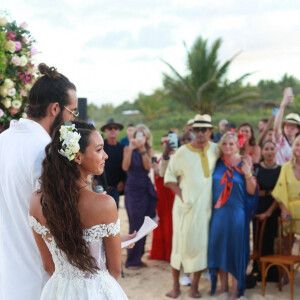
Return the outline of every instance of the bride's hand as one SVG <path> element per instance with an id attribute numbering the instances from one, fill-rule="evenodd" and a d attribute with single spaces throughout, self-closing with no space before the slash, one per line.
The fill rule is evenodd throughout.
<path id="1" fill-rule="evenodd" d="M 137 232 L 135 231 L 131 234 L 129 234 L 125 236 L 121 236 L 121 242 L 125 242 L 126 241 L 134 238 L 137 234 Z M 135 243 L 133 243 L 129 245 L 125 248 L 129 249 L 134 247 Z"/>

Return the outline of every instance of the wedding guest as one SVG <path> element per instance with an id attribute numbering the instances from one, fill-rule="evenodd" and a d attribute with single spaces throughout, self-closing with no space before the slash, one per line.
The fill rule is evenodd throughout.
<path id="1" fill-rule="evenodd" d="M 265 140 L 262 145 L 262 160 L 259 164 L 254 164 L 254 172 L 259 188 L 259 196 L 256 214 L 259 216 L 260 220 L 267 218 L 262 243 L 262 250 L 261 254 L 262 256 L 274 254 L 274 242 L 278 232 L 278 217 L 280 214 L 280 209 L 278 208 L 278 204 L 271 194 L 279 177 L 281 167 L 276 162 L 276 146 L 272 140 Z M 251 275 L 253 283 L 261 278 L 259 269 L 256 261 L 254 261 Z M 274 266 L 269 269 L 267 281 L 278 281 L 278 273 L 277 268 Z M 255 223 L 253 223 L 253 232 L 256 231 Z M 259 227 L 258 234 L 259 236 L 260 229 Z"/>
<path id="2" fill-rule="evenodd" d="M 173 235 L 171 259 L 173 286 L 172 290 L 165 295 L 171 298 L 177 298 L 180 293 L 179 279 L 181 265 L 185 273 L 194 273 L 189 296 L 193 298 L 197 298 L 201 297 L 198 286 L 202 270 L 207 269 L 207 256 L 208 234 L 209 222 L 211 213 L 212 179 L 211 175 L 214 169 L 216 161 L 219 155 L 219 150 L 217 145 L 209 141 L 214 127 L 212 124 L 210 115 L 196 115 L 193 125 L 193 132 L 196 138 L 192 142 L 182 146 L 175 152 L 174 156 L 170 159 L 165 176 L 165 185 L 174 191 L 176 195 L 173 208 Z"/>
<path id="3" fill-rule="evenodd" d="M 175 195 L 173 191 L 168 188 L 164 186 L 164 177 L 168 164 L 170 160 L 170 156 L 174 153 L 174 149 L 170 143 L 167 135 L 161 139 L 164 150 L 162 155 L 158 161 L 158 172 L 155 176 L 155 185 L 158 197 L 156 209 L 157 213 L 159 219 L 158 226 L 153 232 L 152 245 L 149 255 L 150 259 L 156 259 L 165 260 L 170 262 L 170 259 L 172 247 L 172 212 L 174 199 Z M 196 138 L 193 133 L 189 130 L 182 133 L 180 137 L 180 144 L 184 145 L 190 142 Z M 185 279 L 182 283 L 188 282 L 190 285 L 190 280 Z"/>
<path id="4" fill-rule="evenodd" d="M 49 277 L 45 271 L 28 222 L 29 201 L 32 193 L 38 189 L 42 166 L 41 164 L 45 154 L 45 147 L 51 140 L 50 136 L 56 126 L 66 121 L 70 121 L 78 116 L 77 107 L 77 98 L 75 85 L 68 80 L 63 74 L 57 72 L 55 68 L 50 68 L 44 64 L 40 64 L 38 68 L 41 75 L 36 81 L 29 92 L 27 119 L 12 120 L 9 129 L 0 134 L 0 157 L 1 165 L 0 188 L 0 212 L 1 218 L 0 241 L 0 299 L 11 300 L 21 299 L 26 300 L 36 300 L 40 299 L 42 289 Z"/>
<path id="5" fill-rule="evenodd" d="M 260 134 L 263 132 L 268 122 L 268 119 L 264 118 L 262 119 L 260 119 L 258 123 L 258 127 L 257 127 Z"/>
<path id="6" fill-rule="evenodd" d="M 127 134 L 125 137 L 120 140 L 120 144 L 124 146 L 125 148 L 125 146 L 129 146 L 129 141 L 132 137 L 135 129 L 134 125 L 131 123 L 130 122 L 127 126 L 126 132 Z"/>
<path id="7" fill-rule="evenodd" d="M 150 218 L 154 218 L 156 214 L 155 210 L 156 206 L 157 196 L 153 185 L 148 175 L 152 165 L 151 159 L 153 155 L 152 144 L 152 137 L 149 129 L 143 124 L 141 124 L 136 126 L 133 136 L 128 147 L 124 147 L 124 156 L 122 164 L 123 171 L 127 171 L 127 178 L 125 188 L 125 206 L 127 211 L 129 222 L 129 231 L 132 232 L 139 229 L 143 223 L 145 216 L 149 216 Z M 141 260 L 144 253 L 146 238 L 146 236 L 136 243 L 133 248 L 127 250 L 127 254 L 126 267 L 132 270 L 136 270 L 147 265 Z"/>
<path id="8" fill-rule="evenodd" d="M 272 124 L 275 119 L 275 115 L 272 114 L 270 118 L 268 120 L 263 130 L 260 135 L 258 143 L 259 147 L 262 148 L 262 145 L 265 140 L 272 140 L 273 138 L 273 131 Z"/>
<path id="9" fill-rule="evenodd" d="M 271 195 L 279 202 L 281 210 L 281 216 L 283 220 L 287 220 L 289 217 L 296 218 L 300 218 L 300 158 L 300 135 L 298 135 L 294 141 L 292 149 L 292 155 L 291 160 L 286 163 L 282 164 L 280 175 L 275 187 Z M 295 233 L 300 234 L 300 226 L 299 222 L 296 222 L 293 228 L 293 233 L 286 232 L 285 234 L 291 234 Z M 285 243 L 288 244 L 289 240 L 288 235 L 285 239 Z"/>
<path id="10" fill-rule="evenodd" d="M 258 163 L 260 160 L 260 155 L 261 157 L 260 151 L 261 153 L 260 148 L 256 143 L 255 139 L 253 126 L 250 123 L 247 122 L 243 123 L 239 126 L 239 132 L 245 136 L 246 140 L 243 146 L 240 150 L 240 154 L 243 155 L 248 155 L 252 157 L 252 163 Z"/>
<path id="11" fill-rule="evenodd" d="M 34 236 L 46 269 L 51 277 L 42 291 L 41 300 L 105 299 L 112 297 L 119 300 L 128 299 L 116 280 L 119 278 L 121 271 L 121 253 L 120 224 L 116 204 L 113 198 L 107 195 L 95 193 L 89 189 L 90 174 L 101 174 L 104 170 L 105 163 L 108 157 L 104 150 L 104 140 L 92 124 L 80 122 L 73 122 L 73 124 L 58 126 L 52 136 L 52 141 L 46 148 L 46 156 L 43 162 L 43 168 L 41 178 L 41 189 L 32 196 L 29 213 L 29 222 L 33 230 Z"/>
<path id="12" fill-rule="evenodd" d="M 225 132 L 226 128 L 225 126 L 229 123 L 228 122 L 226 119 L 222 119 L 221 121 L 220 119 L 219 125 L 219 129 L 220 131 L 215 134 L 214 135 L 214 142 L 217 143 L 219 142 L 222 136 L 226 131 Z"/>
<path id="13" fill-rule="evenodd" d="M 286 88 L 283 93 L 283 98 L 278 112 L 275 118 L 274 125 L 274 140 L 277 148 L 277 152 L 276 159 L 277 164 L 282 165 L 290 160 L 292 156 L 292 152 L 291 149 L 296 136 L 300 131 L 300 116 L 295 113 L 291 113 L 286 116 L 284 120 L 283 119 L 284 112 L 289 103 L 294 102 L 294 95 L 289 92 L 288 88 Z"/>
<path id="14" fill-rule="evenodd" d="M 223 156 L 217 162 L 213 175 L 213 208 L 209 232 L 208 261 L 208 267 L 211 275 L 212 287 L 211 293 L 214 294 L 216 289 L 218 271 L 220 275 L 221 286 L 219 294 L 229 291 L 228 278 L 229 272 L 232 276 L 232 290 L 229 297 L 230 300 L 236 299 L 244 293 L 246 281 L 246 271 L 249 259 L 249 231 L 250 215 L 254 213 L 257 196 L 256 182 L 251 172 L 251 159 L 247 156 L 242 159 L 239 154 L 238 140 L 235 133 L 225 133 L 220 142 L 220 148 Z"/>
<path id="15" fill-rule="evenodd" d="M 101 127 L 101 131 L 105 133 L 106 137 L 104 141 L 104 150 L 110 158 L 106 163 L 104 173 L 100 176 L 95 176 L 96 184 L 102 185 L 107 192 L 107 194 L 114 198 L 118 208 L 119 206 L 119 197 L 121 192 L 123 192 L 126 178 L 126 175 L 122 168 L 123 152 L 124 146 L 120 144 L 117 140 L 119 133 L 123 128 L 123 125 L 117 122 L 112 118 L 107 120 L 106 124 Z"/>

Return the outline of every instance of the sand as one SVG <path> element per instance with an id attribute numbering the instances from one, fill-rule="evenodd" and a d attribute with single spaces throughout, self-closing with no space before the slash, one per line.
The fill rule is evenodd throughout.
<path id="1" fill-rule="evenodd" d="M 124 265 L 123 267 L 124 277 L 119 278 L 119 282 L 130 300 L 141 300 L 172 299 L 165 296 L 166 293 L 171 290 L 172 284 L 171 269 L 168 262 L 157 260 L 149 260 L 147 254 L 151 248 L 152 235 L 149 234 L 146 241 L 145 254 L 142 259 L 148 266 L 147 268 L 143 268 L 135 271 L 126 269 Z M 279 292 L 276 283 L 267 283 L 265 296 L 261 296 L 261 284 L 259 283 L 255 288 L 246 290 L 245 295 L 239 298 L 241 300 L 290 300 L 290 284 L 284 286 L 282 292 Z M 218 297 L 209 296 L 210 286 L 210 280 L 202 278 L 200 279 L 199 289 L 202 295 L 201 299 L 220 300 L 224 300 L 228 299 L 228 294 L 223 294 Z M 119 213 L 121 222 L 121 234 L 124 235 L 128 233 L 128 220 L 123 200 L 121 197 Z M 300 271 L 297 271 L 294 283 L 294 300 L 300 300 Z M 177 298 L 178 300 L 193 299 L 188 296 L 189 287 L 182 286 L 181 289 L 181 295 Z M 124 264 L 126 260 L 126 250 L 122 249 L 122 259 Z"/>

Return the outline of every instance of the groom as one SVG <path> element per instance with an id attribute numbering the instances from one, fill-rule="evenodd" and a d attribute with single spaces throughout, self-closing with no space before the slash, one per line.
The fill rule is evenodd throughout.
<path id="1" fill-rule="evenodd" d="M 41 164 L 45 154 L 45 147 L 51 140 L 50 136 L 56 126 L 66 121 L 72 121 L 78 114 L 76 109 L 78 101 L 76 93 L 76 87 L 63 75 L 48 67 L 44 64 L 39 64 L 39 70 L 43 75 L 35 82 L 29 93 L 28 118 L 11 121 L 10 128 L 0 135 L 0 257 L 0 300 L 39 300 L 44 285 L 49 277 L 44 270 L 38 249 L 35 243 L 31 229 L 28 223 L 29 200 L 33 192 L 37 190 L 39 186 L 38 180 L 41 174 L 42 165 Z"/>

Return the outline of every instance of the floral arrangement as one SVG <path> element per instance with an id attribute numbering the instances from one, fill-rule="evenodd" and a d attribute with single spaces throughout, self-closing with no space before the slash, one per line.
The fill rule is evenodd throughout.
<path id="1" fill-rule="evenodd" d="M 36 77 L 37 69 L 32 61 L 33 56 L 38 53 L 37 52 L 33 45 L 35 41 L 31 36 L 29 31 L 25 29 L 27 28 L 27 23 L 22 23 L 18 26 L 15 21 L 11 22 L 8 21 L 6 16 L 0 16 L 0 132 L 9 127 L 9 122 L 13 119 L 18 119 L 21 117 L 26 117 L 26 113 L 24 111 L 26 105 L 28 93 Z"/>
<path id="2" fill-rule="evenodd" d="M 75 129 L 75 124 L 69 123 L 71 122 L 66 122 L 66 125 L 62 125 L 59 130 L 60 134 L 60 140 L 62 143 L 62 149 L 59 150 L 59 153 L 70 161 L 72 161 L 75 157 L 76 153 L 80 150 L 79 141 L 81 137 L 82 136 L 78 133 L 76 127 Z"/>

